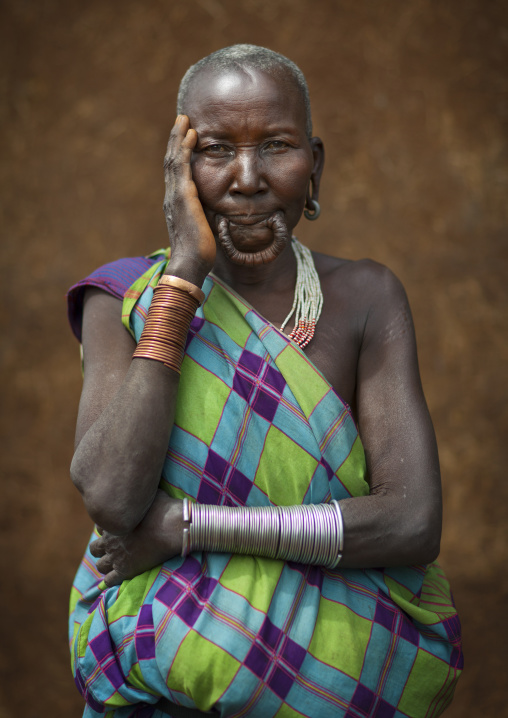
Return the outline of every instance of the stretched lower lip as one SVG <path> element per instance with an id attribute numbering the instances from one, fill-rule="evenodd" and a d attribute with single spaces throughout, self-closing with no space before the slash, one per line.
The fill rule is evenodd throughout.
<path id="1" fill-rule="evenodd" d="M 264 221 L 268 220 L 271 215 L 269 214 L 264 214 L 260 215 L 230 215 L 225 217 L 231 224 L 242 225 L 247 226 L 257 224 Z"/>

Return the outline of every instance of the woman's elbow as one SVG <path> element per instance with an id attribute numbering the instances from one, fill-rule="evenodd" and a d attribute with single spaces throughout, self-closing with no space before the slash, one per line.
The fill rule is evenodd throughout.
<path id="1" fill-rule="evenodd" d="M 75 455 L 72 461 L 70 469 L 71 479 L 81 494 L 87 512 L 96 525 L 114 535 L 122 535 L 131 532 L 139 523 L 142 518 L 139 514 L 140 509 L 139 505 L 134 511 L 124 506 L 114 490 L 98 477 L 91 476 L 84 466 L 82 460 Z"/>
<path id="2" fill-rule="evenodd" d="M 428 564 L 434 562 L 438 558 L 440 551 L 440 538 L 435 536 L 431 537 L 428 537 L 421 547 L 421 558 L 417 563 Z"/>
<path id="3" fill-rule="evenodd" d="M 83 461 L 82 461 L 79 456 L 77 451 L 73 457 L 70 467 L 70 476 L 74 485 L 84 497 L 88 486 L 90 482 L 84 469 Z"/>
<path id="4" fill-rule="evenodd" d="M 412 538 L 411 543 L 415 559 L 410 563 L 427 564 L 436 560 L 440 552 L 441 530 L 441 517 L 434 512 L 433 514 L 420 514 L 416 520 L 412 524 Z"/>

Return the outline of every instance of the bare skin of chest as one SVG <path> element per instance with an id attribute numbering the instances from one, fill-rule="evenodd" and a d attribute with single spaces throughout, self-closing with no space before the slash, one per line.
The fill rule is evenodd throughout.
<path id="1" fill-rule="evenodd" d="M 361 339 L 361 332 L 358 328 L 363 325 L 362 309 L 348 290 L 348 278 L 350 262 L 321 255 L 315 255 L 316 266 L 322 277 L 321 283 L 324 299 L 323 309 L 313 339 L 305 349 L 305 354 L 321 372 L 339 395 L 351 408 L 356 415 L 355 399 L 356 378 Z M 271 291 L 261 292 L 255 288 L 238 287 L 237 291 L 276 327 L 280 327 L 292 306 L 294 291 Z M 284 332 L 288 335 L 292 331 L 294 323 L 291 319 Z"/>

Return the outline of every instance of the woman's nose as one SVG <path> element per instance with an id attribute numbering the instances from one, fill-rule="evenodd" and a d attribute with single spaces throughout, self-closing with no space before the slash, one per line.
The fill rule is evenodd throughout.
<path id="1" fill-rule="evenodd" d="M 233 166 L 233 175 L 230 190 L 233 193 L 250 195 L 266 191 L 267 187 L 262 171 L 260 159 L 257 152 L 253 149 L 244 151 L 238 151 Z"/>

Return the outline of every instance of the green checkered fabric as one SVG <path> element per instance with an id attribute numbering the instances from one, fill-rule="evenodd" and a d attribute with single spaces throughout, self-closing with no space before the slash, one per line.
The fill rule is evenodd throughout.
<path id="1" fill-rule="evenodd" d="M 203 552 L 173 559 L 117 587 L 105 588 L 88 550 L 76 577 L 71 600 L 71 644 L 75 679 L 87 702 L 86 717 L 105 715 L 123 718 L 164 715 L 157 708 L 158 697 L 205 711 L 215 708 L 223 716 L 338 718 L 424 716 L 439 716 L 451 700 L 462 665 L 460 625 L 445 577 L 437 564 L 374 570 L 328 569 L 255 557 Z M 209 504 L 236 506 L 309 504 L 367 495 L 364 453 L 353 418 L 347 406 L 303 352 L 218 279 L 209 276 L 204 287 L 207 298 L 192 322 L 182 369 L 175 423 L 170 440 L 160 486 L 171 495 Z M 125 294 L 124 321 L 137 340 L 140 336 L 158 277 L 165 267 L 163 261 L 152 266 Z"/>

